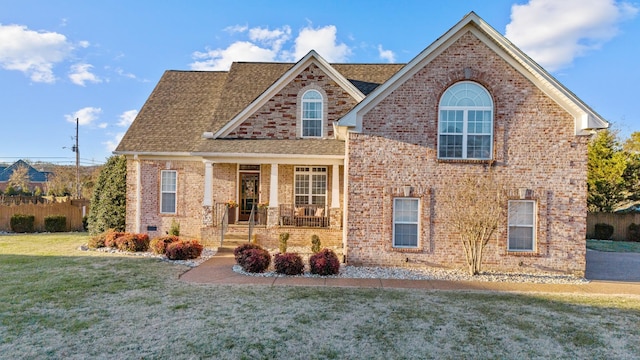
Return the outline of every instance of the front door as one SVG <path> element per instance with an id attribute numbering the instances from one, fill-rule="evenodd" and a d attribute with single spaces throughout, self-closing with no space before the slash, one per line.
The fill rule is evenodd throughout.
<path id="1" fill-rule="evenodd" d="M 259 184 L 260 174 L 255 172 L 240 172 L 240 191 L 239 216 L 238 221 L 248 221 L 250 216 L 251 211 L 254 204 L 257 206 L 259 199 Z"/>

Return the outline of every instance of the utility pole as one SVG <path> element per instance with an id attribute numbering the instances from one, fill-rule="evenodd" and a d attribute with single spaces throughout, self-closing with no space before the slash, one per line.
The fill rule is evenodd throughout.
<path id="1" fill-rule="evenodd" d="M 80 161 L 79 148 L 78 143 L 79 145 L 79 118 L 76 118 L 76 126 L 75 145 L 74 145 L 72 150 L 76 153 L 76 196 L 79 200 L 81 198 L 80 181 L 80 172 L 79 167 Z"/>

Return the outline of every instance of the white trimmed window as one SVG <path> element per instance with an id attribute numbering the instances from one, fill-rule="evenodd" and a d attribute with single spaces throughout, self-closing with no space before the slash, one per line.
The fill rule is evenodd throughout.
<path id="1" fill-rule="evenodd" d="M 440 100 L 439 109 L 438 144 L 438 159 L 460 159 L 487 160 L 492 158 L 493 130 L 493 103 L 490 95 L 486 89 L 474 82 L 460 82 L 447 89 Z"/>
<path id="2" fill-rule="evenodd" d="M 295 205 L 326 205 L 327 189 L 327 167 L 295 167 Z"/>
<path id="3" fill-rule="evenodd" d="M 302 97 L 302 112 L 301 121 L 302 137 L 322 137 L 323 135 L 322 129 L 323 125 L 323 99 L 321 93 L 315 90 L 309 90 L 304 93 Z"/>
<path id="4" fill-rule="evenodd" d="M 393 204 L 393 247 L 404 248 L 414 248 L 418 247 L 419 213 L 419 199 L 415 198 L 395 198 Z"/>
<path id="5" fill-rule="evenodd" d="M 161 188 L 160 211 L 161 213 L 174 214 L 176 213 L 177 185 L 177 171 L 173 170 L 162 170 L 161 173 Z"/>
<path id="6" fill-rule="evenodd" d="M 535 229 L 536 218 L 535 214 L 536 204 L 534 200 L 509 200 L 508 205 L 508 251 L 535 251 L 536 236 Z"/>

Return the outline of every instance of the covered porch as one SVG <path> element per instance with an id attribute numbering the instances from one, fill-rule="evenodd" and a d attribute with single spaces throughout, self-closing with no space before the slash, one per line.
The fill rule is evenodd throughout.
<path id="1" fill-rule="evenodd" d="M 222 227 L 247 225 L 256 229 L 258 233 L 274 233 L 274 230 L 282 232 L 294 229 L 307 229 L 311 231 L 323 229 L 332 230 L 341 234 L 342 227 L 344 174 L 343 158 L 317 160 L 311 165 L 303 163 L 304 159 L 293 159 L 274 161 L 268 163 L 243 160 L 234 163 L 204 159 L 204 196 L 202 204 L 202 223 L 204 231 L 211 232 Z M 271 231 L 262 231 L 257 229 L 268 229 Z"/>

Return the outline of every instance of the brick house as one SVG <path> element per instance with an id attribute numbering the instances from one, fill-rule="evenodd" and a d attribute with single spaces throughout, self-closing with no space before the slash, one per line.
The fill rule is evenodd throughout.
<path id="1" fill-rule="evenodd" d="M 114 153 L 127 155 L 127 230 L 158 235 L 168 230 L 172 221 L 179 221 L 183 234 L 208 239 L 217 237 L 222 223 L 241 224 L 229 229 L 237 231 L 250 219 L 258 218 L 257 237 L 259 242 L 273 246 L 281 232 L 289 232 L 294 242 L 307 242 L 312 233 L 320 236 L 324 245 L 342 245 L 347 263 L 358 265 L 383 265 L 420 264 L 462 267 L 465 256 L 439 204 L 444 188 L 465 174 L 480 174 L 490 167 L 499 181 L 510 184 L 518 195 L 505 202 L 509 215 L 486 248 L 484 268 L 505 271 L 551 271 L 584 274 L 585 262 L 586 197 L 586 146 L 592 130 L 607 127 L 608 123 L 478 16 L 472 12 L 407 64 L 329 64 L 313 50 L 297 63 L 234 63 L 228 72 L 166 71 Z M 240 206 L 226 207 L 231 200 Z"/>
<path id="2" fill-rule="evenodd" d="M 5 192 L 8 186 L 14 171 L 21 168 L 25 168 L 29 181 L 27 185 L 29 189 L 23 189 L 32 192 L 39 188 L 46 194 L 46 186 L 50 172 L 43 171 L 39 171 L 21 159 L 8 166 L 4 166 L 0 165 L 0 193 Z"/>

